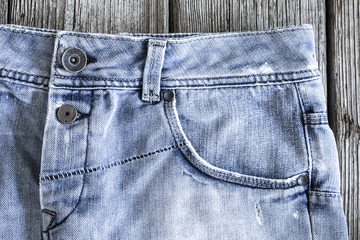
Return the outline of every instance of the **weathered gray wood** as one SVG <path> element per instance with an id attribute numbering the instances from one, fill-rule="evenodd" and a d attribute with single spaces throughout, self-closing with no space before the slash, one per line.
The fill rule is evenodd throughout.
<path id="1" fill-rule="evenodd" d="M 227 31 L 229 28 L 229 0 L 202 0 L 196 1 L 178 0 L 174 0 L 171 6 L 170 13 L 172 19 L 170 28 L 172 32 L 210 32 Z"/>
<path id="2" fill-rule="evenodd" d="M 148 32 L 152 33 L 159 32 L 168 32 L 168 0 L 150 0 L 146 1 L 128 0 L 69 0 L 65 1 L 51 0 L 36 0 L 32 1 L 26 0 L 13 0 L 10 18 L 10 23 L 29 26 L 78 31 L 87 32 L 117 33 L 124 32 Z"/>
<path id="3" fill-rule="evenodd" d="M 4 24 L 8 22 L 8 0 L 4 0 L 0 1 L 0 24 Z"/>
<path id="4" fill-rule="evenodd" d="M 215 32 L 230 31 L 257 30 L 292 25 L 305 24 L 312 24 L 314 28 L 316 49 L 316 53 L 319 64 L 319 68 L 322 74 L 325 95 L 327 95 L 326 68 L 326 37 L 325 4 L 325 0 L 299 0 L 295 1 L 277 0 L 265 0 L 261 1 L 251 0 L 205 0 L 197 1 L 175 0 L 171 3 L 170 16 L 171 14 L 170 29 L 173 32 Z"/>
<path id="5" fill-rule="evenodd" d="M 327 34 L 329 45 L 329 63 L 330 67 L 328 73 L 329 85 L 335 91 L 330 102 L 330 106 L 334 113 L 332 117 L 336 131 L 336 136 L 339 152 L 342 186 L 341 190 L 344 198 L 344 206 L 347 219 L 349 234 L 349 239 L 360 239 L 359 230 L 360 225 L 359 218 L 360 213 L 359 182 L 360 134 L 360 44 L 360 15 L 359 0 L 330 0 L 327 8 L 329 25 Z"/>

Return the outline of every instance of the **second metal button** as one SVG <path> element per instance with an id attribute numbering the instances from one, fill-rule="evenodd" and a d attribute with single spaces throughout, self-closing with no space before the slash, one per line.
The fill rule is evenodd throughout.
<path id="1" fill-rule="evenodd" d="M 60 122 L 65 123 L 71 123 L 76 119 L 77 115 L 77 111 L 75 107 L 73 105 L 69 104 L 65 104 L 63 105 L 57 109 L 57 117 Z"/>

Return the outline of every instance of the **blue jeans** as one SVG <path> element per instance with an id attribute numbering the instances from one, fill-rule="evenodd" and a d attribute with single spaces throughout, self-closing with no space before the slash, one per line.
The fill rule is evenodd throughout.
<path id="1" fill-rule="evenodd" d="M 313 32 L 311 24 L 251 32 L 148 34 L 108 34 L 61 31 L 7 24 L 0 26 L 0 157 L 0 239 L 267 239 L 347 239 L 347 229 L 340 192 L 340 181 L 337 150 L 334 135 L 328 124 L 326 101 L 314 49 Z"/>

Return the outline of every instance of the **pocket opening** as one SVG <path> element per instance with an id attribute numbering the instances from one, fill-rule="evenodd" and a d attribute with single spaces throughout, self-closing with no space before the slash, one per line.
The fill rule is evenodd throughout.
<path id="1" fill-rule="evenodd" d="M 176 93 L 174 99 L 171 101 L 164 101 L 164 107 L 166 116 L 172 132 L 174 138 L 177 143 L 185 143 L 179 148 L 189 162 L 200 171 L 210 176 L 227 182 L 234 183 L 249 187 L 261 188 L 270 189 L 284 189 L 293 187 L 301 185 L 297 181 L 299 177 L 304 175 L 308 175 L 308 172 L 306 171 L 301 172 L 287 178 L 281 179 L 276 179 L 256 176 L 245 174 L 239 172 L 227 170 L 213 165 L 200 156 L 191 143 L 183 130 L 176 107 Z"/>

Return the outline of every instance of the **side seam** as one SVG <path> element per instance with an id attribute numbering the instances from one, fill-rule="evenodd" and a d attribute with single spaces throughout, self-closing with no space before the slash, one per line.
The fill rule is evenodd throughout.
<path id="1" fill-rule="evenodd" d="M 312 175 L 313 164 L 311 152 L 311 147 L 309 137 L 308 128 L 306 122 L 304 118 L 305 114 L 305 110 L 304 103 L 297 85 L 298 83 L 295 82 L 294 85 L 295 90 L 298 98 L 299 104 L 301 111 L 301 120 L 304 131 L 305 142 L 306 146 L 308 159 L 309 175 L 308 190 L 306 191 L 307 199 L 307 207 L 310 225 L 311 235 L 311 239 L 314 239 L 313 227 L 312 218 L 311 220 L 310 203 L 309 192 L 311 191 Z"/>

